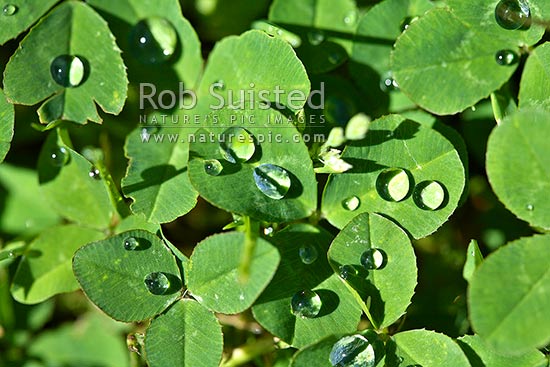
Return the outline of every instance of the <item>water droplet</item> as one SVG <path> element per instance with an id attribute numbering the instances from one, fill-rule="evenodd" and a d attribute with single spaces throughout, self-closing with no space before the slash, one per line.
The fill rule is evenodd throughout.
<path id="1" fill-rule="evenodd" d="M 352 196 L 350 197 L 345 199 L 342 203 L 343 208 L 350 211 L 354 211 L 359 208 L 360 204 L 360 199 L 356 196 Z"/>
<path id="2" fill-rule="evenodd" d="M 386 261 L 386 257 L 385 253 L 381 250 L 376 248 L 369 248 L 361 255 L 360 262 L 362 266 L 369 270 L 375 270 L 380 269 L 385 266 Z"/>
<path id="3" fill-rule="evenodd" d="M 343 337 L 334 344 L 329 356 L 330 363 L 335 367 L 373 367 L 376 361 L 374 348 L 367 338 L 359 334 Z"/>
<path id="4" fill-rule="evenodd" d="M 320 45 L 325 39 L 325 35 L 323 31 L 319 30 L 313 30 L 309 32 L 308 32 L 307 36 L 308 40 L 311 45 L 316 46 Z"/>
<path id="5" fill-rule="evenodd" d="M 212 84 L 212 86 L 214 89 L 225 90 L 225 81 L 221 79 L 216 81 Z"/>
<path id="6" fill-rule="evenodd" d="M 277 200 L 282 199 L 287 193 L 291 185 L 291 180 L 289 174 L 284 168 L 271 164 L 262 164 L 254 169 L 253 174 L 255 183 L 262 193 L 270 198 Z"/>
<path id="7" fill-rule="evenodd" d="M 294 295 L 291 300 L 291 311 L 295 316 L 303 318 L 312 318 L 316 317 L 319 313 L 322 306 L 322 302 L 319 296 L 316 292 L 309 290 L 302 290 Z"/>
<path id="8" fill-rule="evenodd" d="M 18 9 L 17 6 L 16 6 L 12 4 L 5 4 L 2 10 L 3 15 L 7 16 L 11 16 L 15 14 L 16 13 Z"/>
<path id="9" fill-rule="evenodd" d="M 96 167 L 92 167 L 89 172 L 89 177 L 93 178 L 94 179 L 101 179 L 100 172 Z"/>
<path id="10" fill-rule="evenodd" d="M 168 279 L 164 273 L 160 272 L 154 272 L 145 276 L 144 283 L 147 288 L 149 292 L 155 295 L 161 295 L 165 293 L 170 288 L 170 283 Z"/>
<path id="11" fill-rule="evenodd" d="M 510 30 L 514 30 L 522 28 L 529 28 L 531 19 L 530 9 L 527 0 L 501 0 L 497 5 L 495 9 L 495 18 L 498 24 L 503 28 Z"/>
<path id="12" fill-rule="evenodd" d="M 11 251 L 9 253 L 8 251 L 7 258 L 13 258 L 15 257 L 15 253 Z"/>
<path id="13" fill-rule="evenodd" d="M 83 83 L 87 74 L 87 64 L 83 58 L 77 56 L 67 55 L 62 55 L 55 58 L 51 63 L 50 70 L 53 80 L 58 84 L 64 87 L 77 87 Z"/>
<path id="14" fill-rule="evenodd" d="M 518 56 L 514 51 L 510 50 L 499 50 L 495 55 L 495 59 L 498 64 L 504 66 L 508 66 L 514 64 L 518 60 Z"/>
<path id="15" fill-rule="evenodd" d="M 404 169 L 396 168 L 392 168 L 384 170 L 380 173 L 376 181 L 376 188 L 378 193 L 384 200 L 398 202 L 407 197 L 410 191 L 411 185 L 410 179 L 408 173 Z"/>
<path id="16" fill-rule="evenodd" d="M 60 146 L 58 147 L 57 147 L 51 152 L 50 157 L 52 165 L 56 166 L 57 167 L 61 167 L 67 163 L 69 159 L 70 155 L 68 151 L 65 147 Z"/>
<path id="17" fill-rule="evenodd" d="M 255 151 L 255 146 L 253 136 L 246 129 L 239 127 L 232 127 L 227 129 L 226 129 L 220 137 L 220 150 L 224 159 L 232 163 L 245 162 L 251 159 Z"/>
<path id="18" fill-rule="evenodd" d="M 318 257 L 318 252 L 316 248 L 314 246 L 310 245 L 304 245 L 299 248 L 299 255 L 302 262 L 307 265 L 314 263 Z"/>
<path id="19" fill-rule="evenodd" d="M 129 237 L 125 238 L 123 243 L 125 250 L 130 250 L 128 251 L 134 250 L 139 247 L 139 241 L 134 237 Z"/>
<path id="20" fill-rule="evenodd" d="M 345 15 L 344 19 L 344 23 L 349 26 L 352 26 L 356 24 L 357 18 L 357 13 L 355 10 L 351 10 Z"/>
<path id="21" fill-rule="evenodd" d="M 132 29 L 129 36 L 130 48 L 131 52 L 138 61 L 144 64 L 160 64 L 165 62 L 176 52 L 176 48 L 178 44 L 178 36 L 176 31 L 172 24 L 165 18 L 153 16 L 139 21 Z"/>
<path id="22" fill-rule="evenodd" d="M 343 265 L 339 267 L 339 275 L 342 279 L 346 280 L 350 278 L 351 277 L 356 276 L 358 273 L 356 269 L 353 266 L 349 265 Z"/>
<path id="23" fill-rule="evenodd" d="M 345 58 L 345 54 L 342 52 L 331 52 L 328 57 L 329 62 L 336 65 L 337 64 L 341 63 L 344 59 Z"/>
<path id="24" fill-rule="evenodd" d="M 268 236 L 272 236 L 274 232 L 274 228 L 270 226 L 265 228 L 264 229 L 264 235 Z"/>
<path id="25" fill-rule="evenodd" d="M 331 95 L 326 98 L 325 103 L 323 107 L 323 112 L 328 122 L 334 124 L 341 126 L 345 126 L 351 118 L 355 115 L 356 107 L 353 101 L 347 98 L 342 98 L 335 95 Z"/>
<path id="26" fill-rule="evenodd" d="M 220 174 L 222 172 L 223 168 L 222 164 L 217 160 L 215 159 L 208 159 L 210 160 L 205 160 L 204 165 L 204 169 L 207 174 L 212 176 L 216 176 Z"/>
<path id="27" fill-rule="evenodd" d="M 393 77 L 393 72 L 389 71 L 382 75 L 382 76 L 380 80 L 380 85 L 379 83 L 380 89 L 384 92 L 389 92 L 394 91 L 399 89 L 399 85 L 398 84 Z"/>
<path id="28" fill-rule="evenodd" d="M 529 211 L 533 211 L 534 209 L 534 205 L 530 204 L 529 203 L 526 207 L 527 210 Z"/>
<path id="29" fill-rule="evenodd" d="M 401 32 L 404 32 L 410 25 L 410 24 L 418 19 L 418 17 L 407 16 L 402 20 L 400 24 L 400 28 Z"/>
<path id="30" fill-rule="evenodd" d="M 446 198 L 446 191 L 443 185 L 436 181 L 424 181 L 417 185 L 414 191 L 413 197 L 416 205 L 422 209 L 429 210 L 436 210 L 440 208 L 444 203 Z"/>

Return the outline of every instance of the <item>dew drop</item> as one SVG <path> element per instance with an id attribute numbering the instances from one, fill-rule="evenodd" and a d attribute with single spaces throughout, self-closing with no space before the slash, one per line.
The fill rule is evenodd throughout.
<path id="1" fill-rule="evenodd" d="M 129 37 L 130 49 L 134 57 L 140 62 L 147 65 L 164 63 L 172 57 L 176 51 L 178 43 L 178 36 L 176 31 L 172 24 L 165 18 L 153 16 L 140 21 L 131 29 Z"/>
<path id="2" fill-rule="evenodd" d="M 510 50 L 499 50 L 495 55 L 495 59 L 498 64 L 504 66 L 508 66 L 513 64 L 518 60 L 518 56 L 514 51 Z"/>
<path id="3" fill-rule="evenodd" d="M 50 157 L 51 162 L 53 166 L 60 167 L 64 166 L 68 161 L 70 156 L 68 150 L 64 147 L 58 146 L 60 147 L 57 147 L 51 152 Z"/>
<path id="4" fill-rule="evenodd" d="M 233 127 L 226 129 L 220 137 L 220 151 L 222 154 L 223 158 L 231 163 L 245 162 L 251 159 L 255 152 L 255 146 L 253 136 L 246 129 L 239 127 Z"/>
<path id="5" fill-rule="evenodd" d="M 50 68 L 51 76 L 56 83 L 64 87 L 76 87 L 82 84 L 85 80 L 87 73 L 87 62 L 82 58 L 78 56 L 66 55 L 60 55 L 51 62 Z"/>
<path id="6" fill-rule="evenodd" d="M 380 269 L 385 266 L 386 261 L 386 257 L 385 253 L 381 250 L 376 248 L 370 248 L 364 252 L 361 256 L 360 261 L 361 265 L 368 270 L 376 270 Z"/>
<path id="7" fill-rule="evenodd" d="M 94 178 L 92 179 L 97 179 L 97 180 L 101 178 L 99 169 L 95 168 L 97 167 L 92 167 L 89 172 L 89 177 Z"/>
<path id="8" fill-rule="evenodd" d="M 404 32 L 410 25 L 410 24 L 418 19 L 418 17 L 407 16 L 402 20 L 400 24 L 400 28 L 401 32 Z"/>
<path id="9" fill-rule="evenodd" d="M 318 256 L 318 252 L 316 248 L 314 246 L 310 245 L 304 245 L 299 248 L 299 255 L 302 262 L 307 265 L 314 263 L 317 260 Z"/>
<path id="10" fill-rule="evenodd" d="M 204 169 L 207 174 L 213 176 L 217 176 L 222 172 L 223 168 L 222 164 L 219 161 L 215 159 L 208 159 L 210 160 L 205 160 L 204 165 Z"/>
<path id="11" fill-rule="evenodd" d="M 342 201 L 342 205 L 344 209 L 351 211 L 354 211 L 358 209 L 360 205 L 360 199 L 356 196 L 351 196 Z"/>
<path id="12" fill-rule="evenodd" d="M 356 276 L 358 273 L 356 269 L 353 266 L 349 265 L 343 265 L 339 267 L 339 275 L 342 279 L 346 280 L 350 278 L 351 277 Z"/>
<path id="13" fill-rule="evenodd" d="M 444 204 L 446 197 L 446 191 L 443 185 L 436 181 L 424 181 L 417 185 L 414 191 L 413 197 L 416 205 L 422 209 L 427 210 L 436 210 L 440 208 Z"/>
<path id="14" fill-rule="evenodd" d="M 291 302 L 291 311 L 295 316 L 303 318 L 312 318 L 316 317 L 319 313 L 322 306 L 322 302 L 319 296 L 316 292 L 309 290 L 303 290 L 298 292 L 292 297 Z"/>
<path id="15" fill-rule="evenodd" d="M 124 249 L 130 251 L 134 250 L 139 247 L 139 241 L 134 237 L 128 237 L 124 239 L 123 243 Z"/>
<path id="16" fill-rule="evenodd" d="M 501 0 L 497 5 L 495 9 L 495 18 L 497 22 L 503 29 L 514 30 L 522 28 L 529 28 L 531 19 L 530 9 L 527 0 Z"/>
<path id="17" fill-rule="evenodd" d="M 355 10 L 351 10 L 345 15 L 344 19 L 344 23 L 349 26 L 352 26 L 356 24 L 357 18 L 357 13 Z"/>
<path id="18" fill-rule="evenodd" d="M 307 37 L 310 44 L 314 46 L 317 46 L 324 42 L 325 38 L 325 35 L 323 31 L 319 30 L 313 30 L 309 32 L 308 31 Z"/>
<path id="19" fill-rule="evenodd" d="M 386 93 L 389 92 L 394 91 L 399 89 L 399 85 L 398 84 L 393 77 L 393 72 L 389 71 L 382 75 L 382 76 L 380 80 L 380 84 L 379 85 L 381 90 Z"/>
<path id="20" fill-rule="evenodd" d="M 529 203 L 526 207 L 527 210 L 529 211 L 533 211 L 534 209 L 534 205 L 530 204 Z"/>
<path id="21" fill-rule="evenodd" d="M 341 52 L 331 52 L 328 57 L 329 62 L 336 65 L 337 64 L 341 63 L 345 57 L 345 55 Z"/>
<path id="22" fill-rule="evenodd" d="M 337 341 L 333 346 L 329 358 L 331 365 L 335 367 L 373 367 L 376 361 L 374 348 L 367 338 L 359 334 L 350 336 L 346 336 Z"/>
<path id="23" fill-rule="evenodd" d="M 411 186 L 409 175 L 404 169 L 396 168 L 392 168 L 384 170 L 380 173 L 376 181 L 376 188 L 378 193 L 384 200 L 389 201 L 397 202 L 401 201 L 408 196 Z"/>
<path id="24" fill-rule="evenodd" d="M 279 166 L 271 164 L 262 164 L 254 169 L 253 174 L 254 180 L 257 187 L 263 194 L 272 199 L 278 200 L 283 198 L 289 190 L 291 185 L 291 180 L 288 172 L 283 168 Z"/>
<path id="25" fill-rule="evenodd" d="M 16 6 L 12 4 L 5 4 L 2 10 L 3 15 L 7 16 L 11 16 L 15 14 L 16 13 L 18 9 L 17 6 Z"/>
<path id="26" fill-rule="evenodd" d="M 166 293 L 170 286 L 170 282 L 164 273 L 160 272 L 154 272 L 145 276 L 144 283 L 147 288 L 149 292 L 155 295 L 162 295 Z"/>

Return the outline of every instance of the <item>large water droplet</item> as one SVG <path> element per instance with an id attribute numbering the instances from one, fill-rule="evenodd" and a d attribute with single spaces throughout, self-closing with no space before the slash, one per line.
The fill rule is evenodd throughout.
<path id="1" fill-rule="evenodd" d="M 501 0 L 497 5 L 495 9 L 495 18 L 498 24 L 505 29 L 512 30 L 529 27 L 531 19 L 530 10 L 527 0 Z"/>
<path id="2" fill-rule="evenodd" d="M 386 257 L 385 253 L 381 250 L 376 248 L 370 248 L 364 252 L 361 256 L 360 261 L 361 265 L 368 270 L 375 270 L 380 269 L 385 266 L 386 261 Z"/>
<path id="3" fill-rule="evenodd" d="M 50 154 L 50 158 L 52 165 L 57 166 L 55 167 L 60 167 L 64 165 L 68 162 L 70 155 L 68 151 L 65 147 L 59 146 L 58 145 Z"/>
<path id="4" fill-rule="evenodd" d="M 518 60 L 518 56 L 514 51 L 510 50 L 499 50 L 495 55 L 495 59 L 498 64 L 504 66 L 508 66 L 513 64 Z"/>
<path id="5" fill-rule="evenodd" d="M 210 160 L 205 160 L 204 165 L 204 169 L 207 174 L 213 176 L 217 176 L 222 172 L 223 168 L 222 164 L 219 161 L 215 159 L 208 159 Z"/>
<path id="6" fill-rule="evenodd" d="M 318 294 L 313 291 L 309 290 L 302 290 L 294 295 L 291 300 L 291 311 L 295 316 L 303 318 L 312 318 L 316 317 L 319 313 L 322 306 L 322 302 Z"/>
<path id="7" fill-rule="evenodd" d="M 318 257 L 318 252 L 315 246 L 311 245 L 304 245 L 299 248 L 299 255 L 302 262 L 307 265 L 314 263 Z"/>
<path id="8" fill-rule="evenodd" d="M 355 276 L 359 273 L 358 272 L 352 265 L 343 265 L 339 267 L 339 275 L 342 279 L 346 280 L 350 278 L 351 277 Z"/>
<path id="9" fill-rule="evenodd" d="M 89 177 L 99 180 L 101 177 L 99 169 L 95 168 L 97 167 L 92 167 L 89 172 Z"/>
<path id="10" fill-rule="evenodd" d="M 124 249 L 130 251 L 134 250 L 139 247 L 139 241 L 134 237 L 128 237 L 124 239 L 123 243 Z"/>
<path id="11" fill-rule="evenodd" d="M 17 6 L 16 6 L 12 4 L 6 4 L 2 9 L 2 11 L 3 15 L 7 16 L 11 16 L 15 14 L 16 13 L 18 9 Z"/>
<path id="12" fill-rule="evenodd" d="M 309 32 L 308 32 L 307 36 L 308 40 L 311 45 L 316 46 L 320 45 L 325 39 L 325 35 L 323 31 L 321 30 L 313 30 Z"/>
<path id="13" fill-rule="evenodd" d="M 334 344 L 329 357 L 330 363 L 335 367 L 373 367 L 376 361 L 374 348 L 367 338 L 359 334 L 343 337 Z"/>
<path id="14" fill-rule="evenodd" d="M 224 159 L 232 163 L 243 162 L 250 160 L 255 152 L 255 145 L 253 137 L 246 129 L 239 127 L 232 127 L 227 129 L 226 129 L 220 137 L 220 151 Z"/>
<path id="15" fill-rule="evenodd" d="M 429 210 L 436 210 L 440 208 L 444 203 L 446 198 L 446 191 L 443 185 L 436 181 L 425 181 L 418 184 L 415 189 L 413 195 L 416 205 L 422 209 Z"/>
<path id="16" fill-rule="evenodd" d="M 62 55 L 57 57 L 51 62 L 50 69 L 53 80 L 58 84 L 64 87 L 76 87 L 82 84 L 85 80 L 87 73 L 87 64 L 83 58 L 77 56 L 67 55 Z"/>
<path id="17" fill-rule="evenodd" d="M 376 181 L 376 188 L 378 193 L 384 200 L 398 202 L 407 197 L 410 191 L 411 185 L 410 179 L 408 174 L 404 169 L 396 168 L 391 168 L 381 172 Z"/>
<path id="18" fill-rule="evenodd" d="M 164 273 L 160 272 L 154 272 L 145 276 L 144 283 L 147 288 L 149 292 L 155 295 L 161 295 L 165 293 L 170 288 L 170 283 L 168 279 Z"/>
<path id="19" fill-rule="evenodd" d="M 360 199 L 356 196 L 351 196 L 342 201 L 342 205 L 344 209 L 351 211 L 354 211 L 358 209 L 360 205 Z"/>
<path id="20" fill-rule="evenodd" d="M 291 180 L 289 174 L 284 168 L 271 164 L 262 164 L 254 169 L 253 174 L 255 183 L 262 193 L 270 198 L 277 200 L 281 199 L 286 195 L 290 188 L 291 184 Z"/>
<path id="21" fill-rule="evenodd" d="M 379 87 L 380 85 L 380 89 L 384 92 L 388 92 L 393 91 L 400 89 L 398 84 L 393 77 L 393 72 L 389 71 L 384 74 L 381 77 Z"/>
<path id="22" fill-rule="evenodd" d="M 175 53 L 178 42 L 177 32 L 171 23 L 165 18 L 153 16 L 139 21 L 132 29 L 130 33 L 130 49 L 132 53 L 137 60 L 144 64 L 160 64 L 166 62 Z"/>

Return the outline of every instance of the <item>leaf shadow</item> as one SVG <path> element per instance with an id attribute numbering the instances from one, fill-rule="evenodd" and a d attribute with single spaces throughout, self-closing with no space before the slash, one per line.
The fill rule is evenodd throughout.
<path id="1" fill-rule="evenodd" d="M 486 367 L 486 365 L 481 358 L 470 345 L 469 345 L 463 341 L 459 340 L 456 340 L 457 343 L 462 350 L 465 355 L 470 363 L 471 367 Z"/>
<path id="2" fill-rule="evenodd" d="M 335 311 L 340 303 L 340 300 L 337 294 L 333 291 L 326 289 L 316 289 L 315 291 L 318 295 L 321 300 L 322 304 L 321 309 L 319 313 L 316 317 L 322 317 L 327 315 Z"/>
<path id="3" fill-rule="evenodd" d="M 365 139 L 350 143 L 350 146 L 367 147 L 379 145 L 392 140 L 409 140 L 414 138 L 419 131 L 421 126 L 419 123 L 411 120 L 403 120 L 394 130 L 378 129 L 373 129 L 369 130 L 365 138 Z"/>
<path id="4" fill-rule="evenodd" d="M 187 167 L 177 170 L 173 165 L 165 164 L 154 166 L 146 169 L 141 172 L 142 181 L 132 184 L 123 187 L 123 192 L 127 195 L 131 194 L 138 191 L 146 189 L 150 187 L 160 185 L 182 173 L 187 172 Z"/>

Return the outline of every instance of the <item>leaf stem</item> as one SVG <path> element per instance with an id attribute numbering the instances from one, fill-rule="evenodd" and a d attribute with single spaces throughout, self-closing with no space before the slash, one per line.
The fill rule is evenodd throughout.
<path id="1" fill-rule="evenodd" d="M 243 217 L 245 226 L 245 236 L 244 251 L 242 256 L 240 265 L 239 270 L 239 276 L 242 283 L 247 282 L 249 278 L 250 274 L 250 266 L 252 259 L 256 246 L 257 240 L 259 233 L 260 226 L 259 222 L 252 220 L 249 216 Z"/>

